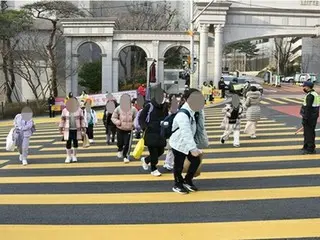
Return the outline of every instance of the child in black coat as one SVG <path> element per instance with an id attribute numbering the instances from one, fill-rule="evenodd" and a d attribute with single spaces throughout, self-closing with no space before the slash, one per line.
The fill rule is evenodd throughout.
<path id="1" fill-rule="evenodd" d="M 111 120 L 112 115 L 113 113 L 108 112 L 107 108 L 106 106 L 105 112 L 104 110 L 103 121 L 104 125 L 106 129 L 106 140 L 108 145 L 110 145 L 110 139 L 113 144 L 115 141 L 116 131 L 116 127 L 112 121 Z M 117 105 L 117 102 L 114 100 L 110 100 L 113 101 L 114 101 L 115 107 L 116 109 Z"/>

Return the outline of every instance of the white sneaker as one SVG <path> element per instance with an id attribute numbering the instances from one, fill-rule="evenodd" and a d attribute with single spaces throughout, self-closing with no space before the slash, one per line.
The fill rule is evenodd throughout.
<path id="1" fill-rule="evenodd" d="M 94 143 L 94 140 L 93 139 L 89 139 L 89 143 L 92 143 L 90 144 Z"/>
<path id="2" fill-rule="evenodd" d="M 239 146 L 240 148 L 240 144 L 234 144 L 233 146 L 238 148 Z"/>
<path id="3" fill-rule="evenodd" d="M 66 161 L 65 159 L 65 163 L 70 163 L 72 159 L 71 160 L 71 156 L 67 156 Z"/>
<path id="4" fill-rule="evenodd" d="M 22 160 L 22 164 L 25 166 L 29 164 L 28 163 L 27 160 Z"/>
<path id="5" fill-rule="evenodd" d="M 72 162 L 77 162 L 77 157 L 76 156 L 72 156 Z"/>
<path id="6" fill-rule="evenodd" d="M 117 157 L 119 158 L 123 158 L 123 152 L 121 151 L 117 153 Z"/>
<path id="7" fill-rule="evenodd" d="M 251 135 L 252 140 L 253 139 L 257 138 L 256 135 Z"/>
<path id="8" fill-rule="evenodd" d="M 151 173 L 152 176 L 156 176 L 157 177 L 161 176 L 161 173 L 157 170 L 153 171 Z"/>
<path id="9" fill-rule="evenodd" d="M 20 153 L 19 157 L 19 161 L 21 161 L 22 163 L 23 157 Z"/>
<path id="10" fill-rule="evenodd" d="M 171 171 L 173 170 L 173 166 L 172 168 L 169 164 L 164 164 L 164 166 L 163 167 L 168 170 Z"/>
<path id="11" fill-rule="evenodd" d="M 124 163 L 129 163 L 131 161 L 127 158 L 124 158 Z"/>
<path id="12" fill-rule="evenodd" d="M 147 171 L 149 168 L 148 164 L 145 162 L 145 157 L 142 157 L 141 160 L 142 166 L 145 171 Z"/>

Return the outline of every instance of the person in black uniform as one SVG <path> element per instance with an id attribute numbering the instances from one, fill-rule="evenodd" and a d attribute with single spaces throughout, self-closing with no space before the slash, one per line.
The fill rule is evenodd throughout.
<path id="1" fill-rule="evenodd" d="M 55 99 L 52 94 L 51 94 L 49 98 L 48 99 L 49 115 L 50 118 L 54 118 L 55 117 L 55 113 L 52 109 L 52 108 L 55 104 Z"/>
<path id="2" fill-rule="evenodd" d="M 221 98 L 225 98 L 225 85 L 226 87 L 224 80 L 224 79 L 222 76 L 218 84 L 219 91 L 220 89 L 221 91 Z"/>
<path id="3" fill-rule="evenodd" d="M 308 94 L 305 97 L 303 105 L 302 105 L 300 113 L 302 117 L 302 123 L 304 131 L 304 145 L 302 149 L 304 155 L 305 154 L 314 154 L 316 153 L 315 148 L 315 130 L 317 122 L 317 120 L 319 116 L 319 97 L 317 93 L 313 90 L 314 84 L 310 81 L 306 81 L 303 85 L 303 91 Z"/>

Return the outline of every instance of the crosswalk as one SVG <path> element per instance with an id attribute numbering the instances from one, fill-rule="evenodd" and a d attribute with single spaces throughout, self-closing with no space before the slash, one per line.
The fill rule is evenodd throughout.
<path id="1" fill-rule="evenodd" d="M 262 105 L 298 105 L 296 104 L 301 105 L 303 103 L 303 99 L 302 98 L 288 97 L 264 97 L 261 102 Z"/>
<path id="2" fill-rule="evenodd" d="M 231 139 L 223 145 L 218 141 L 223 131 L 220 127 L 222 117 L 221 108 L 206 109 L 206 128 L 209 136 L 210 148 L 204 149 L 205 155 L 201 174 L 194 182 L 202 191 L 186 195 L 180 195 L 171 191 L 174 176 L 162 168 L 165 156 L 160 157 L 159 168 L 163 175 L 157 178 L 152 176 L 141 168 L 140 161 L 132 160 L 128 165 L 116 158 L 116 145 L 106 146 L 105 141 L 105 129 L 101 122 L 95 129 L 95 144 L 87 148 L 79 148 L 78 163 L 64 164 L 65 154 L 64 145 L 58 132 L 56 123 L 44 123 L 37 126 L 38 130 L 32 139 L 28 166 L 22 166 L 17 159 L 17 153 L 5 152 L 4 148 L 8 127 L 0 127 L 0 239 L 8 240 L 27 239 L 34 240 L 43 239 L 47 240 L 74 239 L 80 240 L 125 239 L 160 239 L 173 240 L 206 239 L 210 240 L 247 239 L 315 239 L 320 238 L 320 177 L 320 169 L 319 154 L 311 155 L 301 155 L 297 149 L 301 148 L 302 134 L 294 135 L 296 128 L 266 116 L 258 123 L 257 140 L 241 134 L 241 148 L 233 148 Z M 134 139 L 133 148 L 138 141 Z"/>

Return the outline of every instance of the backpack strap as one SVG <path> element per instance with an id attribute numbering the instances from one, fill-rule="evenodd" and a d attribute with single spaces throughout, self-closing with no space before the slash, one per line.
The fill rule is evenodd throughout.
<path id="1" fill-rule="evenodd" d="M 179 114 L 177 113 L 182 112 L 186 114 L 189 118 L 190 121 L 191 116 L 189 111 L 185 109 L 179 109 L 179 111 L 175 114 Z M 172 130 L 172 134 L 176 132 L 179 128 L 178 126 L 173 132 Z"/>
<path id="2" fill-rule="evenodd" d="M 150 117 L 152 110 L 153 112 L 154 107 L 152 103 L 149 103 L 149 109 L 146 119 L 146 123 L 149 123 L 150 121 Z"/>

